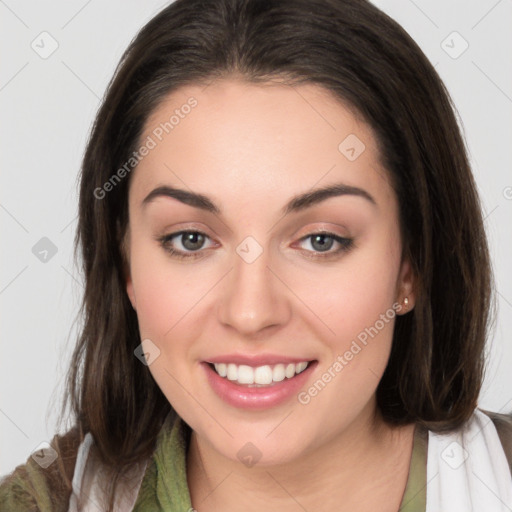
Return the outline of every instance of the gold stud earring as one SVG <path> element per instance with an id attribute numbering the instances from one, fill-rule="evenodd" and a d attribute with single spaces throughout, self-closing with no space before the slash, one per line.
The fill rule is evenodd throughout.
<path id="1" fill-rule="evenodd" d="M 403 303 L 404 301 L 404 309 L 407 309 L 408 307 L 409 301 L 408 297 L 405 297 Z"/>

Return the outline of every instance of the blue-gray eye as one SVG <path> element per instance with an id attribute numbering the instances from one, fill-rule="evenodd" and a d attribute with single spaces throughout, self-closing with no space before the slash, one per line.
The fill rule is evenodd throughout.
<path id="1" fill-rule="evenodd" d="M 321 252 L 330 250 L 334 243 L 334 237 L 330 235 L 324 234 L 318 234 L 314 235 L 311 235 L 311 243 L 312 247 Z"/>
<path id="2" fill-rule="evenodd" d="M 178 235 L 181 236 L 181 242 L 184 248 L 188 250 L 193 251 L 201 249 L 204 244 L 205 240 L 205 236 L 198 232 L 183 232 Z"/>

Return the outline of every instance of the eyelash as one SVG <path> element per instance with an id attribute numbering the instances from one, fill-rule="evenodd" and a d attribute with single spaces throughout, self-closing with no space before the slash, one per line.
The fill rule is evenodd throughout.
<path id="1" fill-rule="evenodd" d="M 353 239 L 341 237 L 333 233 L 322 231 L 311 233 L 298 240 L 302 242 L 315 236 L 323 235 L 332 239 L 340 245 L 338 249 L 334 251 L 329 250 L 324 252 L 316 251 L 306 251 L 313 254 L 306 256 L 313 259 L 327 259 L 327 258 L 340 255 L 349 251 L 354 247 L 354 241 Z M 190 259 L 194 260 L 202 256 L 201 253 L 204 252 L 200 249 L 196 251 L 186 252 L 174 249 L 169 245 L 172 239 L 187 234 L 199 234 L 209 239 L 208 235 L 200 231 L 194 230 L 185 230 L 157 237 L 157 240 L 165 250 L 167 252 L 174 258 L 179 260 Z"/>

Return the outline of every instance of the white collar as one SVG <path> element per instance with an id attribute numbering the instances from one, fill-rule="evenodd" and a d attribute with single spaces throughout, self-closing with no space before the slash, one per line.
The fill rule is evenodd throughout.
<path id="1" fill-rule="evenodd" d="M 438 434 L 429 431 L 427 465 L 426 512 L 448 511 L 453 512 L 503 512 L 512 510 L 512 478 L 508 462 L 493 421 L 484 413 L 476 409 L 468 422 L 460 429 L 452 433 Z"/>

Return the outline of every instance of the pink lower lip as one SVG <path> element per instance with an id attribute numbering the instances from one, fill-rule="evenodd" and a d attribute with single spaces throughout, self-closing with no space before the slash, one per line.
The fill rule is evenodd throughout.
<path id="1" fill-rule="evenodd" d="M 226 378 L 220 377 L 208 363 L 202 362 L 201 364 L 205 370 L 209 383 L 216 394 L 228 404 L 238 408 L 253 409 L 265 409 L 279 405 L 291 397 L 296 395 L 306 382 L 318 361 L 312 361 L 303 372 L 290 379 L 285 378 L 284 380 L 267 387 L 249 387 L 230 381 Z"/>

